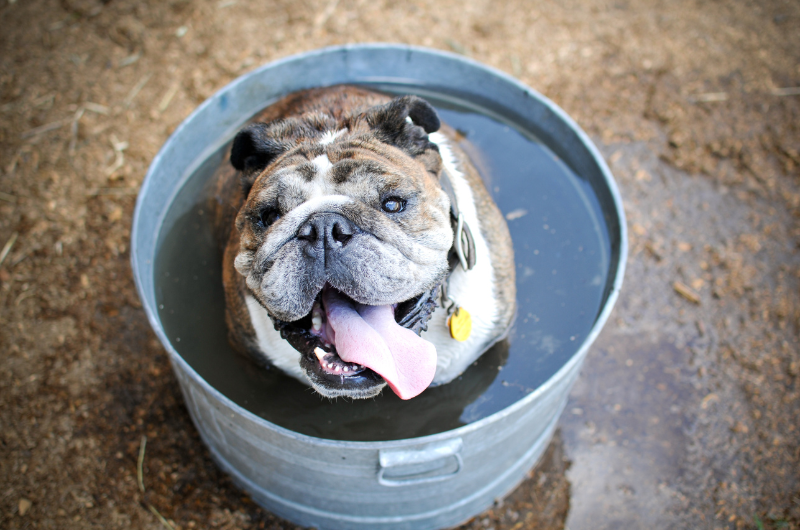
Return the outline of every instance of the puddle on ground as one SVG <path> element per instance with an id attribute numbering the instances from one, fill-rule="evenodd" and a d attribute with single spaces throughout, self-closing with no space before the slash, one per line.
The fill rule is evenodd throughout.
<path id="1" fill-rule="evenodd" d="M 685 414 L 686 403 L 695 399 L 695 389 L 686 381 L 689 374 L 689 354 L 662 339 L 651 336 L 625 336 L 610 333 L 601 335 L 584 363 L 581 376 L 574 387 L 561 421 L 565 452 L 573 463 L 567 475 L 571 485 L 571 505 L 566 528 L 576 529 L 648 528 L 662 520 L 672 501 L 672 485 L 679 475 L 687 444 L 686 431 L 690 427 Z"/>

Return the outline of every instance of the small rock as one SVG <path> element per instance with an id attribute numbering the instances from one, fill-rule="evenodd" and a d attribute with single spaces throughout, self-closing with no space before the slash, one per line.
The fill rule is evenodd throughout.
<path id="1" fill-rule="evenodd" d="M 25 498 L 21 498 L 18 503 L 18 512 L 20 516 L 24 516 L 31 507 L 33 502 Z"/>
<path id="2" fill-rule="evenodd" d="M 741 421 L 737 421 L 733 427 L 732 430 L 737 433 L 744 434 L 748 433 L 749 432 L 749 428 L 743 423 Z"/>
<path id="3" fill-rule="evenodd" d="M 695 304 L 699 305 L 701 301 L 700 296 L 696 293 L 690 288 L 681 282 L 675 281 L 673 284 L 673 288 L 676 292 L 687 300 Z"/>
<path id="4" fill-rule="evenodd" d="M 115 222 L 121 220 L 123 215 L 123 210 L 120 206 L 116 206 L 109 212 L 108 216 L 108 220 L 111 222 Z"/>

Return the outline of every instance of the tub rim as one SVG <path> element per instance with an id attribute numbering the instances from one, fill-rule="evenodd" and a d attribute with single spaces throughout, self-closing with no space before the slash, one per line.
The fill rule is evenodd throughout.
<path id="1" fill-rule="evenodd" d="M 217 91 L 197 107 L 172 133 L 151 162 L 138 193 L 132 222 L 130 252 L 134 281 L 139 296 L 151 327 L 168 353 L 174 367 L 178 367 L 223 405 L 250 421 L 271 429 L 293 440 L 333 447 L 351 447 L 361 449 L 382 449 L 430 443 L 465 435 L 497 421 L 538 399 L 582 362 L 589 348 L 609 318 L 621 290 L 628 254 L 627 223 L 619 189 L 604 158 L 589 137 L 571 117 L 551 100 L 503 71 L 455 53 L 412 45 L 384 43 L 361 43 L 331 46 L 295 54 L 265 64 L 238 77 Z M 142 283 L 143 270 L 148 264 L 152 270 L 159 234 L 154 235 L 152 248 L 140 249 L 138 241 L 140 226 L 139 220 L 145 209 L 145 201 L 154 184 L 152 177 L 168 150 L 206 109 L 217 102 L 227 93 L 266 70 L 327 55 L 354 52 L 367 52 L 371 50 L 388 51 L 426 55 L 458 63 L 472 69 L 481 70 L 536 100 L 565 124 L 585 147 L 604 180 L 616 211 L 619 227 L 619 258 L 611 289 L 589 332 L 576 352 L 551 376 L 533 391 L 503 409 L 469 424 L 439 433 L 412 438 L 376 441 L 350 441 L 321 438 L 296 432 L 269 421 L 240 406 L 210 384 L 177 352 L 166 335 L 155 307 L 155 287 L 147 294 Z M 174 196 L 183 186 L 190 170 L 177 177 L 182 181 L 176 188 L 167 205 L 174 203 Z M 156 227 L 160 231 L 168 207 L 160 214 Z M 396 84 L 404 79 L 399 77 L 385 80 Z M 379 82 L 376 78 L 351 83 Z M 211 143 L 202 151 L 207 152 L 215 143 Z"/>

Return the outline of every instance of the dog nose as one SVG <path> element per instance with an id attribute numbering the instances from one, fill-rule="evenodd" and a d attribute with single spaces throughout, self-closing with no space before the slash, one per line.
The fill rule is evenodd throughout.
<path id="1" fill-rule="evenodd" d="M 356 232 L 356 228 L 353 223 L 340 214 L 330 213 L 325 213 L 312 216 L 297 230 L 297 238 L 306 242 L 310 248 L 318 248 L 321 246 L 328 250 L 332 250 L 340 248 L 346 245 L 351 239 Z"/>

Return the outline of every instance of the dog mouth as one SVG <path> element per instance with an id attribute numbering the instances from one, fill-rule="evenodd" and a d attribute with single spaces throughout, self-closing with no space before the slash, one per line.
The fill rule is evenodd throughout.
<path id="1" fill-rule="evenodd" d="M 419 337 L 420 333 L 427 329 L 427 323 L 436 308 L 440 290 L 440 284 L 404 302 L 382 306 L 370 306 L 359 303 L 327 283 L 316 296 L 311 311 L 304 317 L 291 323 L 273 318 L 275 326 L 283 338 L 302 354 L 300 362 L 314 388 L 327 397 L 345 396 L 363 398 L 378 395 L 386 384 L 402 399 L 409 399 L 421 393 L 432 381 L 436 365 L 436 351 L 432 344 Z"/>

